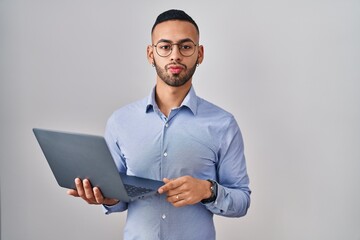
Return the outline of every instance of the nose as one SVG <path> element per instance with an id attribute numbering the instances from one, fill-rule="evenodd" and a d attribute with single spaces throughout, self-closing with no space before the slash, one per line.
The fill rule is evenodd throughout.
<path id="1" fill-rule="evenodd" d="M 174 44 L 172 47 L 172 50 L 170 56 L 171 61 L 181 61 L 183 56 L 182 55 L 180 52 L 179 46 Z"/>

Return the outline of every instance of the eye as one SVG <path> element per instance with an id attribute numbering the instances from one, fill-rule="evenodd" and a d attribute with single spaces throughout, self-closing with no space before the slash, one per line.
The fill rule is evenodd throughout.
<path id="1" fill-rule="evenodd" d="M 165 44 L 167 43 L 163 44 L 158 44 L 157 47 L 162 50 L 170 50 L 171 48 L 171 44 Z"/>
<path id="2" fill-rule="evenodd" d="M 189 50 L 193 48 L 193 45 L 190 43 L 184 43 L 186 44 L 182 44 L 181 43 L 180 48 L 184 50 Z"/>

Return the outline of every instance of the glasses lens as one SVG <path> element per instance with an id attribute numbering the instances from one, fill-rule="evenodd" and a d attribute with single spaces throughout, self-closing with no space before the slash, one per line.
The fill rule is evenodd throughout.
<path id="1" fill-rule="evenodd" d="M 195 45 L 194 43 L 189 41 L 190 42 L 186 42 L 179 44 L 179 48 L 180 52 L 183 56 L 190 56 L 194 54 L 195 50 Z"/>
<path id="2" fill-rule="evenodd" d="M 169 43 L 163 42 L 156 44 L 156 50 L 159 55 L 165 57 L 169 55 L 170 55 L 170 54 L 172 50 L 172 45 Z"/>

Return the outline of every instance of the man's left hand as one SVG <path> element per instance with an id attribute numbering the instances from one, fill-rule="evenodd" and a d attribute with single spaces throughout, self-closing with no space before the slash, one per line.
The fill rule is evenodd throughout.
<path id="1" fill-rule="evenodd" d="M 197 203 L 204 199 L 211 197 L 211 191 L 210 189 L 211 185 L 210 181 L 194 178 L 190 176 L 184 176 L 175 179 L 171 179 L 164 178 L 163 180 L 165 184 L 157 190 L 160 194 L 167 193 L 167 201 L 171 203 L 174 207 L 180 207 L 188 205 L 192 205 Z"/>

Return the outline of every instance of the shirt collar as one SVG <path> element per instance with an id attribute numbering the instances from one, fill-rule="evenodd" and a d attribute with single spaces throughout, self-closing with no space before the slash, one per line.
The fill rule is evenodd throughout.
<path id="1" fill-rule="evenodd" d="M 191 111 L 195 116 L 197 112 L 197 104 L 198 98 L 196 94 L 193 86 L 192 85 L 188 93 L 181 104 L 179 108 L 186 107 L 191 110 Z M 147 113 L 151 110 L 159 109 L 158 108 L 158 106 L 155 100 L 155 86 L 151 91 L 151 92 L 148 98 L 146 107 L 145 112 Z"/>

